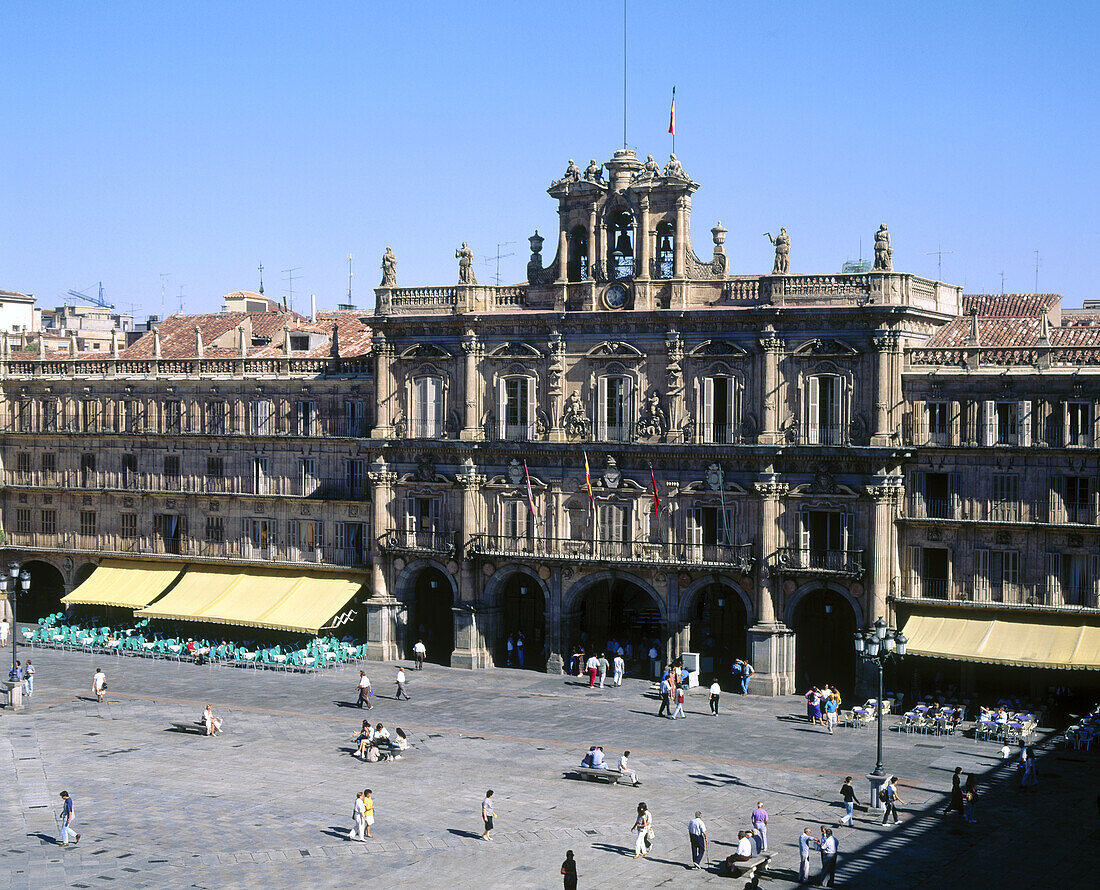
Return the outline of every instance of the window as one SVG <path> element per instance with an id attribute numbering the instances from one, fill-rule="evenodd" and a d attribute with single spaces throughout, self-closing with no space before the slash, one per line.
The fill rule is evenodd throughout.
<path id="1" fill-rule="evenodd" d="M 634 228 L 634 222 L 630 213 L 623 211 L 612 217 L 610 224 L 609 257 L 609 277 L 616 279 L 631 278 L 634 273 L 634 248 L 633 244 Z"/>
<path id="2" fill-rule="evenodd" d="M 662 279 L 672 278 L 674 274 L 675 238 L 675 231 L 671 222 L 662 222 L 656 227 L 657 243 L 657 248 L 655 260 L 655 277 Z"/>
<path id="3" fill-rule="evenodd" d="M 116 403 L 116 431 L 120 433 L 130 433 L 141 432 L 143 425 L 141 421 L 143 410 L 140 402 L 136 400 L 124 400 Z"/>
<path id="4" fill-rule="evenodd" d="M 80 459 L 81 486 L 86 487 L 90 487 L 95 485 L 96 479 L 96 455 L 93 453 L 82 453 Z"/>
<path id="5" fill-rule="evenodd" d="M 56 399 L 52 398 L 46 398 L 41 403 L 41 430 L 49 432 L 58 430 L 58 403 Z"/>
<path id="6" fill-rule="evenodd" d="M 359 522 L 337 522 L 336 527 L 336 537 L 337 561 L 344 564 L 361 565 L 366 561 L 366 553 L 365 546 L 366 536 L 364 524 Z"/>
<path id="7" fill-rule="evenodd" d="M 507 440 L 522 441 L 532 438 L 532 422 L 535 379 L 531 377 L 505 377 L 498 382 L 500 437 Z"/>
<path id="8" fill-rule="evenodd" d="M 344 403 L 345 417 L 345 434 L 350 437 L 359 437 L 364 436 L 366 432 L 365 409 L 365 403 L 362 401 L 353 400 Z"/>
<path id="9" fill-rule="evenodd" d="M 310 347 L 309 342 L 310 339 L 308 335 L 290 335 L 290 347 L 291 351 L 308 351 Z"/>
<path id="10" fill-rule="evenodd" d="M 839 571 L 850 568 L 853 531 L 853 514 L 845 512 L 814 510 L 802 510 L 800 516 L 800 565 L 807 568 Z"/>
<path id="11" fill-rule="evenodd" d="M 807 383 L 806 443 L 813 445 L 842 445 L 846 439 L 843 421 L 842 378 L 833 375 L 809 376 Z"/>
<path id="12" fill-rule="evenodd" d="M 917 518 L 927 518 L 944 519 L 955 518 L 957 495 L 959 484 L 958 474 L 954 473 L 928 472 L 923 475 L 923 489 L 918 489 L 918 507 L 916 511 Z"/>
<path id="13" fill-rule="evenodd" d="M 979 549 L 975 551 L 975 598 L 982 602 L 1019 602 L 1019 555 L 1018 551 Z"/>
<path id="14" fill-rule="evenodd" d="M 31 473 L 31 454 L 28 452 L 18 452 L 16 458 L 16 469 L 23 482 L 30 482 L 29 478 Z"/>
<path id="15" fill-rule="evenodd" d="M 355 498 L 362 497 L 365 492 L 365 462 L 361 459 L 348 459 L 345 463 L 345 489 L 347 497 Z"/>
<path id="16" fill-rule="evenodd" d="M 246 537 L 253 547 L 264 549 L 274 542 L 274 520 L 266 518 L 252 518 L 246 520 Z"/>
<path id="17" fill-rule="evenodd" d="M 294 417 L 294 434 L 301 436 L 314 436 L 318 435 L 317 426 L 317 401 L 300 401 L 295 404 Z"/>
<path id="18" fill-rule="evenodd" d="M 220 516 L 207 516 L 205 521 L 204 540 L 209 543 L 224 543 L 225 538 L 223 518 Z"/>
<path id="19" fill-rule="evenodd" d="M 510 549 L 530 550 L 533 531 L 533 519 L 526 501 L 516 498 L 510 498 L 502 501 L 501 526 L 501 533 L 504 546 Z"/>
<path id="20" fill-rule="evenodd" d="M 290 545 L 303 551 L 313 552 L 320 549 L 323 543 L 322 534 L 322 523 L 314 520 L 296 520 L 289 523 L 290 538 Z"/>
<path id="21" fill-rule="evenodd" d="M 33 527 L 32 512 L 30 508 L 17 508 L 15 512 L 15 520 L 16 532 L 20 534 L 31 534 Z"/>
<path id="22" fill-rule="evenodd" d="M 300 458 L 298 461 L 298 493 L 302 496 L 309 496 L 315 494 L 320 487 L 320 483 L 317 474 L 317 464 L 315 458 Z"/>
<path id="23" fill-rule="evenodd" d="M 408 537 L 408 545 L 413 546 L 431 548 L 436 546 L 440 523 L 440 503 L 437 498 L 420 496 L 409 496 L 406 500 L 406 530 Z"/>
<path id="24" fill-rule="evenodd" d="M 1098 562 L 1100 558 L 1083 554 L 1057 553 L 1046 553 L 1046 578 L 1048 605 L 1084 606 L 1094 607 L 1096 603 L 1096 596 L 1093 588 L 1097 578 Z"/>
<path id="25" fill-rule="evenodd" d="M 124 539 L 133 539 L 137 538 L 137 514 L 133 513 L 120 513 L 119 518 L 120 536 Z"/>
<path id="26" fill-rule="evenodd" d="M 163 460 L 163 472 L 165 487 L 174 490 L 178 490 L 181 484 L 180 457 L 177 455 L 166 455 Z"/>
<path id="27" fill-rule="evenodd" d="M 1053 477 L 1050 494 L 1050 522 L 1059 523 L 1095 524 L 1096 519 L 1093 504 L 1095 494 L 1093 482 L 1090 477 L 1080 476 Z"/>
<path id="28" fill-rule="evenodd" d="M 629 520 L 629 504 L 601 504 L 598 509 L 598 534 L 597 545 L 602 556 L 621 557 L 628 555 L 630 551 L 629 545 L 631 540 Z"/>
<path id="29" fill-rule="evenodd" d="M 740 437 L 737 380 L 728 376 L 714 376 L 703 378 L 701 391 L 702 403 L 702 416 L 701 439 L 703 443 L 726 444 L 737 442 Z"/>
<path id="30" fill-rule="evenodd" d="M 33 420 L 33 411 L 32 402 L 28 399 L 23 399 L 19 401 L 16 410 L 16 428 L 21 432 L 27 432 L 31 431 Z"/>
<path id="31" fill-rule="evenodd" d="M 228 404 L 224 401 L 218 400 L 206 403 L 204 410 L 204 432 L 209 435 L 221 435 L 227 432 L 226 419 L 228 412 Z"/>
<path id="32" fill-rule="evenodd" d="M 40 466 L 43 477 L 48 479 L 53 477 L 56 473 L 57 469 L 56 454 L 51 452 L 45 452 L 40 455 Z"/>
<path id="33" fill-rule="evenodd" d="M 1088 402 L 1068 402 L 1066 406 L 1066 420 L 1065 443 L 1067 447 L 1090 447 L 1092 443 L 1092 429 L 1091 406 Z"/>
<path id="34" fill-rule="evenodd" d="M 270 494 L 270 481 L 268 473 L 268 459 L 265 457 L 253 457 L 251 471 L 252 493 L 257 494 Z"/>
<path id="35" fill-rule="evenodd" d="M 725 556 L 728 548 L 734 544 L 734 518 L 732 508 L 716 506 L 696 506 L 689 511 L 687 517 L 687 535 L 689 547 L 689 557 L 697 561 L 715 561 L 720 556 Z"/>
<path id="36" fill-rule="evenodd" d="M 926 406 L 928 422 L 928 434 L 927 439 L 929 444 L 940 445 L 950 445 L 950 415 L 948 402 L 928 402 Z"/>
<path id="37" fill-rule="evenodd" d="M 164 425 L 163 432 L 167 434 L 178 434 L 182 432 L 182 403 L 178 400 L 169 400 L 163 403 L 163 411 Z"/>
<path id="38" fill-rule="evenodd" d="M 220 456 L 207 456 L 206 461 L 206 476 L 209 478 L 224 478 L 225 473 L 224 466 L 224 458 Z"/>
<path id="39" fill-rule="evenodd" d="M 81 402 L 80 410 L 81 416 L 81 427 L 83 431 L 90 432 L 95 432 L 99 430 L 100 405 L 98 400 L 90 399 L 86 399 Z"/>
<path id="40" fill-rule="evenodd" d="M 1031 446 L 1031 401 L 1005 402 L 986 401 L 984 407 L 985 424 L 983 445 L 988 446 Z"/>
<path id="41" fill-rule="evenodd" d="M 603 441 L 622 442 L 629 441 L 631 425 L 631 378 L 624 376 L 607 376 L 599 378 L 598 385 L 599 412 L 598 416 L 599 426 L 599 439 Z"/>
<path id="42" fill-rule="evenodd" d="M 443 434 L 443 395 L 442 378 L 433 376 L 417 377 L 413 382 L 412 426 L 410 435 L 415 438 L 437 438 Z"/>
<path id="43" fill-rule="evenodd" d="M 273 430 L 273 420 L 274 410 L 272 401 L 262 399 L 250 401 L 249 408 L 249 424 L 250 432 L 255 435 L 271 435 Z"/>
<path id="44" fill-rule="evenodd" d="M 587 227 L 577 224 L 568 235 L 568 263 L 567 272 L 569 281 L 576 282 L 588 279 L 589 259 L 589 244 Z"/>
<path id="45" fill-rule="evenodd" d="M 175 514 L 155 514 L 154 519 L 154 535 L 160 545 L 166 553 L 179 554 L 182 548 L 182 540 L 185 533 L 185 517 Z"/>
<path id="46" fill-rule="evenodd" d="M 138 486 L 137 459 L 136 454 L 130 453 L 123 453 L 121 456 L 121 480 L 123 488 L 132 488 Z"/>
<path id="47" fill-rule="evenodd" d="M 44 535 L 51 535 L 56 534 L 57 528 L 56 511 L 53 509 L 43 509 L 40 514 L 40 532 Z"/>
<path id="48" fill-rule="evenodd" d="M 1018 474 L 995 473 L 992 477 L 993 493 L 993 501 L 990 518 L 994 521 L 1016 522 L 1020 520 L 1019 481 Z"/>

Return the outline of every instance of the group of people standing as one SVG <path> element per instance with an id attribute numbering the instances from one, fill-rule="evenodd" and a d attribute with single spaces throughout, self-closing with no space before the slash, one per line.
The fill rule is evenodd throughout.
<path id="1" fill-rule="evenodd" d="M 22 688 L 23 694 L 29 697 L 33 695 L 34 676 L 36 671 L 31 661 L 28 659 L 25 666 L 21 661 L 17 660 L 9 672 L 9 681 L 21 684 Z"/>
<path id="2" fill-rule="evenodd" d="M 510 667 L 517 666 L 521 668 L 525 665 L 525 657 L 524 653 L 525 647 L 525 636 L 521 631 L 513 634 L 509 634 L 506 641 L 506 667 Z"/>
<path id="3" fill-rule="evenodd" d="M 825 728 L 831 735 L 836 728 L 841 698 L 839 690 L 827 684 L 821 688 L 811 687 L 805 694 L 807 705 L 807 720 L 814 725 L 819 725 Z"/>

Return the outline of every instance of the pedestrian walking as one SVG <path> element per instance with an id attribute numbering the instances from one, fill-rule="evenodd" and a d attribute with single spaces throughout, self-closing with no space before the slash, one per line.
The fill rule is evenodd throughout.
<path id="1" fill-rule="evenodd" d="M 637 832 L 634 859 L 646 856 L 652 846 L 653 838 L 652 818 L 645 803 L 640 801 L 637 808 L 637 814 L 635 822 L 631 830 Z"/>
<path id="2" fill-rule="evenodd" d="M 671 686 L 667 677 L 661 679 L 660 688 L 660 696 L 661 704 L 657 716 L 667 715 L 671 717 L 670 697 L 671 691 Z"/>
<path id="3" fill-rule="evenodd" d="M 719 712 L 719 701 L 721 693 L 721 688 L 716 678 L 712 683 L 709 691 L 710 695 L 709 704 L 712 715 L 717 716 Z"/>
<path id="4" fill-rule="evenodd" d="M 59 816 L 60 826 L 59 846 L 69 846 L 69 837 L 72 837 L 74 843 L 79 843 L 81 835 L 73 830 L 72 826 L 75 816 L 73 801 L 67 791 L 61 791 L 60 796 L 63 802 L 63 808 Z"/>
<path id="5" fill-rule="evenodd" d="M 830 829 L 822 828 L 822 835 L 817 845 L 820 851 L 822 871 L 814 882 L 819 885 L 823 883 L 828 875 L 828 880 L 826 886 L 831 887 L 835 886 L 835 873 L 837 865 L 838 847 L 838 842 Z"/>
<path id="6" fill-rule="evenodd" d="M 372 838 L 371 829 L 375 821 L 375 805 L 372 796 L 372 789 L 365 789 L 363 793 L 364 811 L 364 822 L 366 829 L 366 838 Z"/>
<path id="7" fill-rule="evenodd" d="M 358 692 L 358 699 L 357 706 L 361 709 L 366 706 L 368 710 L 374 708 L 369 699 L 373 694 L 372 686 L 364 671 L 361 670 L 357 686 Z"/>
<path id="8" fill-rule="evenodd" d="M 516 639 L 516 654 L 518 667 L 523 668 L 524 666 L 524 650 L 525 640 L 523 632 L 518 632 Z"/>
<path id="9" fill-rule="evenodd" d="M 767 828 L 769 816 L 763 805 L 763 801 L 758 801 L 756 808 L 752 811 L 751 820 L 754 829 L 759 832 L 761 843 L 761 852 L 767 851 Z"/>
<path id="10" fill-rule="evenodd" d="M 617 687 L 621 687 L 625 668 L 625 662 L 620 651 L 615 656 L 613 660 L 613 684 Z"/>
<path id="11" fill-rule="evenodd" d="M 706 852 L 707 840 L 707 832 L 705 824 L 702 819 L 700 811 L 696 811 L 694 818 L 688 824 L 688 828 L 693 868 L 700 868 Z"/>
<path id="12" fill-rule="evenodd" d="M 1032 747 L 1029 745 L 1025 747 L 1024 760 L 1024 766 L 1023 775 L 1021 781 L 1021 791 L 1026 792 L 1031 788 L 1037 787 L 1038 782 L 1037 775 L 1036 763 Z"/>
<path id="13" fill-rule="evenodd" d="M 97 667 L 93 676 L 92 691 L 96 696 L 98 703 L 102 703 L 104 699 L 104 694 L 107 689 L 107 679 L 105 674 L 102 669 Z"/>
<path id="14" fill-rule="evenodd" d="M 595 686 L 596 678 L 599 666 L 598 660 L 595 654 L 593 654 L 588 657 L 585 667 L 589 677 L 589 687 L 592 688 Z"/>
<path id="15" fill-rule="evenodd" d="M 403 698 L 409 700 L 409 696 L 406 687 L 406 676 L 402 666 L 397 667 L 395 700 L 399 700 Z"/>
<path id="16" fill-rule="evenodd" d="M 348 840 L 365 841 L 365 805 L 363 792 L 357 792 L 356 798 L 353 808 L 353 825 L 348 834 Z"/>
<path id="17" fill-rule="evenodd" d="M 678 717 L 683 718 L 686 716 L 683 708 L 685 698 L 685 694 L 682 687 L 678 686 L 675 691 L 676 706 L 671 716 L 673 720 Z"/>
<path id="18" fill-rule="evenodd" d="M 511 667 L 513 663 L 514 651 L 515 645 L 513 636 L 511 634 L 507 637 L 506 644 L 506 667 Z"/>
<path id="19" fill-rule="evenodd" d="M 810 869 L 809 860 L 812 849 L 816 842 L 813 836 L 811 828 L 806 827 L 798 839 L 800 860 L 799 869 L 799 883 L 804 884 L 808 883 L 810 879 Z"/>
<path id="20" fill-rule="evenodd" d="M 750 680 L 755 671 L 751 664 L 746 660 L 741 662 L 741 676 L 740 680 L 741 684 L 741 694 L 747 694 Z"/>
<path id="21" fill-rule="evenodd" d="M 892 776 L 890 781 L 880 793 L 880 799 L 885 805 L 885 809 L 882 824 L 886 824 L 889 817 L 892 813 L 895 825 L 899 820 L 896 805 L 905 803 L 898 794 L 896 785 L 898 781 L 898 776 Z"/>
<path id="22" fill-rule="evenodd" d="M 426 658 L 426 648 L 422 640 L 418 640 L 413 649 L 416 670 L 422 670 L 425 658 Z"/>
<path id="23" fill-rule="evenodd" d="M 943 811 L 942 815 L 946 816 L 953 811 L 957 811 L 960 818 L 963 817 L 963 810 L 962 767 L 956 767 L 952 777 L 952 788 L 949 803 Z"/>
<path id="24" fill-rule="evenodd" d="M 567 850 L 565 859 L 562 864 L 560 873 L 563 875 L 563 882 L 564 890 L 577 890 L 577 882 L 578 878 L 576 865 L 573 850 Z"/>
<path id="25" fill-rule="evenodd" d="M 483 840 L 491 841 L 491 831 L 493 830 L 495 813 L 492 798 L 494 793 L 492 789 L 486 791 L 486 795 L 482 802 L 482 815 L 484 826 Z"/>
<path id="26" fill-rule="evenodd" d="M 6 646 L 8 639 L 10 628 L 10 624 L 6 618 L 0 619 L 0 647 Z"/>
<path id="27" fill-rule="evenodd" d="M 28 659 L 24 669 L 23 679 L 24 693 L 29 697 L 33 695 L 34 677 L 36 672 L 32 662 Z"/>
<path id="28" fill-rule="evenodd" d="M 837 716 L 838 702 L 834 696 L 828 695 L 825 700 L 824 705 L 827 729 L 829 734 L 833 734 L 837 723 Z"/>
<path id="29" fill-rule="evenodd" d="M 973 774 L 968 774 L 965 785 L 964 792 L 964 810 L 963 814 L 965 821 L 969 824 L 973 824 L 978 821 L 975 814 L 976 802 L 978 798 L 975 780 Z"/>
<path id="30" fill-rule="evenodd" d="M 606 676 L 610 666 L 605 654 L 601 652 L 600 656 L 597 660 L 599 683 L 600 689 L 604 688 Z"/>
<path id="31" fill-rule="evenodd" d="M 845 810 L 845 816 L 841 819 L 841 823 L 849 827 L 853 827 L 854 809 L 857 799 L 855 791 L 852 785 L 853 777 L 849 776 L 845 778 L 843 785 L 840 787 L 840 793 L 844 802 Z"/>

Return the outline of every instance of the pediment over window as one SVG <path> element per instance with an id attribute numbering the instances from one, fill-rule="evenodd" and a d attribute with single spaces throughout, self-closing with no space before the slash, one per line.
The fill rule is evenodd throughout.
<path id="1" fill-rule="evenodd" d="M 748 352 L 741 347 L 728 341 L 720 340 L 706 340 L 690 350 L 690 355 L 699 358 L 723 357 L 728 358 L 742 358 L 748 356 Z"/>
<path id="2" fill-rule="evenodd" d="M 831 338 L 814 338 L 803 343 L 794 350 L 795 355 L 805 357 L 827 356 L 842 357 L 851 357 L 856 356 L 860 353 L 850 346 L 838 340 Z"/>
<path id="3" fill-rule="evenodd" d="M 499 359 L 522 359 L 543 358 L 543 354 L 536 348 L 528 343 L 516 341 L 510 341 L 497 346 L 488 353 L 488 358 Z"/>
<path id="4" fill-rule="evenodd" d="M 644 358 L 643 353 L 631 344 L 621 341 L 605 341 L 590 349 L 586 354 L 586 358 L 609 360 L 613 359 L 624 360 L 638 360 Z"/>
<path id="5" fill-rule="evenodd" d="M 405 359 L 436 359 L 449 358 L 453 357 L 451 353 L 440 347 L 434 344 L 415 344 L 404 351 L 400 354 L 400 358 Z"/>

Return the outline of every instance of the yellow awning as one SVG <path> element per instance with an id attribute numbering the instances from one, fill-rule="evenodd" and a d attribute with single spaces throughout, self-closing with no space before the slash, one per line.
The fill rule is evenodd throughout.
<path id="1" fill-rule="evenodd" d="M 1100 669 L 1100 626 L 1041 624 L 1013 620 L 928 616 L 911 616 L 904 627 L 910 654 L 966 661 L 1062 669 Z"/>
<path id="2" fill-rule="evenodd" d="M 143 617 L 233 624 L 316 633 L 353 598 L 368 578 L 363 574 L 337 575 L 291 570 L 259 569 L 243 571 L 238 567 L 191 566 L 173 590 L 156 604 L 136 613 Z"/>
<path id="3" fill-rule="evenodd" d="M 135 609 L 146 607 L 169 587 L 183 571 L 183 566 L 149 562 L 109 559 L 105 559 L 82 584 L 60 601 L 65 604 L 87 604 L 113 606 Z"/>

